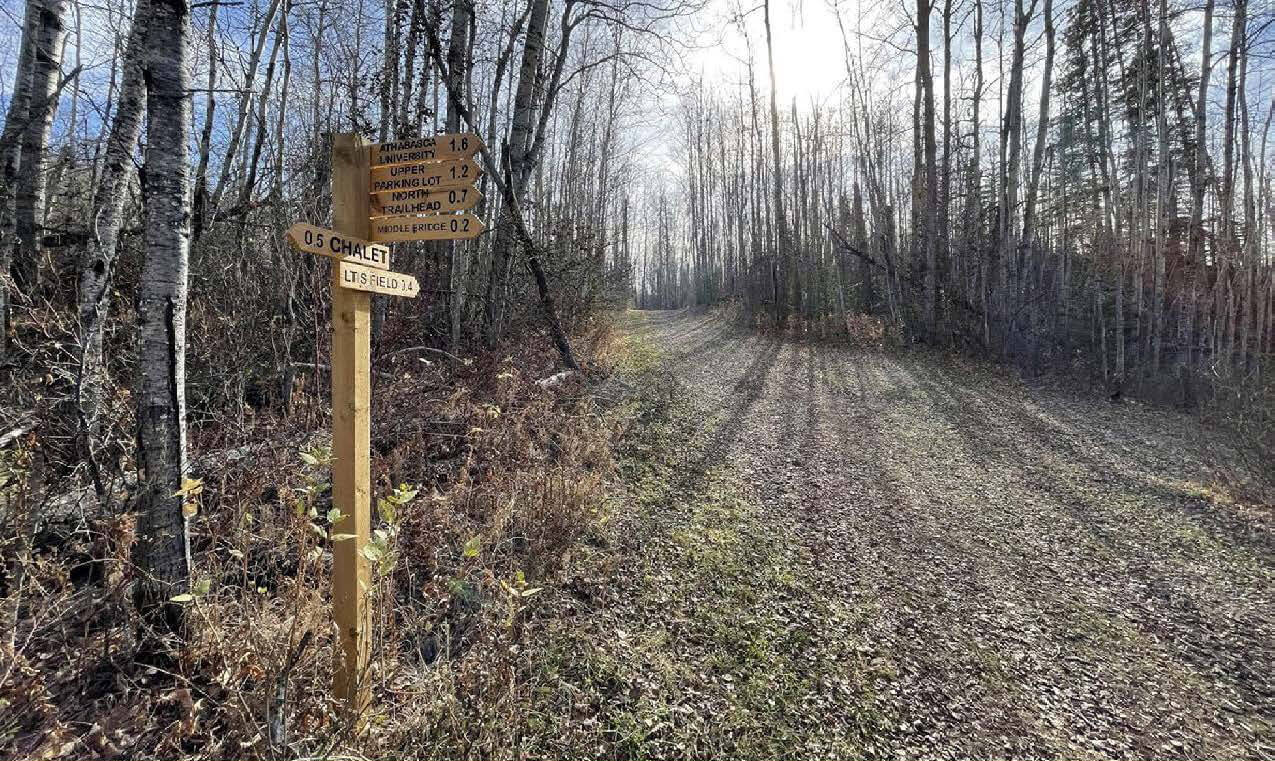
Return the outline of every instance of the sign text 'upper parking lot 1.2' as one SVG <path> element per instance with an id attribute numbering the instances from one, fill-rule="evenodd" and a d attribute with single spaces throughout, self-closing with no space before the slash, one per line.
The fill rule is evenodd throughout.
<path id="1" fill-rule="evenodd" d="M 451 187 L 471 186 L 482 174 L 479 167 L 471 158 L 375 167 L 370 174 L 370 192 L 376 194 L 398 191 L 418 190 Z"/>

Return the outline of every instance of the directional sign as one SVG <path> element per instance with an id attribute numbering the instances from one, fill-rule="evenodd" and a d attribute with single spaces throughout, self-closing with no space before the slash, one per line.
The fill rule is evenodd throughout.
<path id="1" fill-rule="evenodd" d="M 389 248 L 378 244 L 305 223 L 295 223 L 287 232 L 288 237 L 296 247 L 309 253 L 325 256 L 347 262 L 363 264 L 382 270 L 389 269 Z"/>
<path id="2" fill-rule="evenodd" d="M 371 221 L 372 237 L 379 242 L 462 239 L 475 238 L 485 230 L 482 221 L 471 213 L 445 214 L 426 216 L 400 216 L 373 218 Z"/>
<path id="3" fill-rule="evenodd" d="M 471 186 L 481 175 L 480 167 L 471 159 L 456 159 L 458 160 L 438 161 L 375 167 L 370 173 L 370 192 L 374 193 L 447 187 Z"/>
<path id="4" fill-rule="evenodd" d="M 474 207 L 483 196 L 473 187 L 457 187 L 452 188 L 402 191 L 393 191 L 372 196 L 370 200 L 370 213 L 371 217 L 398 215 L 416 215 L 468 210 Z"/>
<path id="5" fill-rule="evenodd" d="M 413 276 L 398 273 L 378 270 L 343 261 L 339 265 L 339 285 L 344 288 L 396 296 L 415 298 L 419 291 L 419 283 Z"/>
<path id="6" fill-rule="evenodd" d="M 410 163 L 440 159 L 466 158 L 471 157 L 484 147 L 480 138 L 472 133 L 450 133 L 422 137 L 370 146 L 370 162 L 372 166 Z"/>

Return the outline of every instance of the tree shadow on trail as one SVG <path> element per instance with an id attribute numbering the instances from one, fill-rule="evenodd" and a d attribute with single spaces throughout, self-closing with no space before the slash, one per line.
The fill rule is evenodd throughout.
<path id="1" fill-rule="evenodd" d="M 676 347 L 672 355 L 673 365 L 705 363 L 709 355 L 727 348 L 730 344 L 747 342 L 754 343 L 747 335 L 735 330 L 727 323 L 719 322 L 713 325 L 714 331 L 695 336 L 695 343 Z M 692 330 L 677 335 L 688 336 L 700 331 Z"/>
<path id="2" fill-rule="evenodd" d="M 1016 447 L 1031 443 L 1038 449 L 1060 459 L 1080 465 L 1084 470 L 1123 493 L 1156 498 L 1156 506 L 1191 524 L 1225 548 L 1242 548 L 1267 569 L 1275 569 L 1275 536 L 1220 504 L 1204 509 L 1188 492 L 1166 485 L 1162 466 L 1144 459 L 1114 456 L 1103 458 L 1093 453 L 1109 446 L 1104 424 L 1084 419 L 1066 410 L 1051 410 L 1051 414 L 1065 419 L 1066 424 L 1049 422 L 1040 410 L 1033 410 L 1025 403 L 1000 397 L 994 411 L 1002 419 L 1031 435 L 1024 440 L 1015 440 Z M 949 406 L 957 415 L 984 405 L 984 401 L 958 381 L 945 369 L 940 371 L 942 382 L 927 380 L 927 390 L 942 390 L 952 402 Z M 966 414 L 966 425 L 957 426 L 962 434 L 986 429 L 987 416 L 976 417 Z M 1120 536 L 1123 526 L 1112 526 L 1112 536 Z"/>
<path id="3" fill-rule="evenodd" d="M 1171 523 L 1183 520 L 1207 532 L 1226 554 L 1240 547 L 1269 572 L 1272 557 L 1270 541 L 1228 528 L 1215 520 L 1205 525 L 1181 505 L 1183 495 L 1094 456 L 1075 439 L 1083 434 L 1048 427 L 1019 401 L 998 396 L 995 406 L 944 370 L 923 375 L 921 385 L 933 408 L 947 417 L 970 453 L 1015 474 L 1028 489 L 1046 495 L 1046 504 L 1056 504 L 1070 516 L 1072 525 L 1106 548 L 1113 561 L 1104 568 L 1074 569 L 1072 583 L 1093 584 L 1104 577 L 1122 582 L 1103 584 L 1097 597 L 1120 607 L 1122 616 L 1174 657 L 1210 680 L 1222 679 L 1263 716 L 1275 716 L 1271 685 L 1275 662 L 1261 632 L 1271 630 L 1269 621 L 1261 617 L 1257 606 L 1236 619 L 1233 612 L 1216 608 L 1241 597 L 1239 590 L 1212 600 L 1184 586 L 1181 579 L 1192 577 L 1190 566 L 1208 558 L 1185 558 Z M 1127 515 L 1103 508 L 1104 500 L 1054 471 L 1039 472 L 1022 466 L 1032 463 L 1049 463 L 1052 459 L 1069 461 L 1106 486 L 1107 502 L 1119 504 L 1130 499 L 1144 510 L 1164 510 L 1164 514 L 1146 514 L 1135 531 Z M 1225 567 L 1216 568 L 1208 580 L 1219 585 L 1241 583 L 1229 578 Z M 1063 557 L 1031 559 L 1051 567 L 1066 567 L 1071 561 Z M 1168 560 L 1171 569 L 1156 571 Z M 1148 593 L 1155 604 L 1146 606 Z"/>
<path id="4" fill-rule="evenodd" d="M 693 459 L 679 466 L 679 473 L 658 496 L 660 500 L 667 503 L 675 502 L 678 496 L 696 494 L 707 480 L 709 470 L 725 460 L 731 446 L 737 439 L 746 419 L 763 394 L 767 379 L 779 356 L 784 344 L 783 340 L 773 339 L 764 343 L 734 384 L 730 395 L 715 402 L 717 407 L 724 411 L 724 416 L 714 427 Z M 709 340 L 715 344 L 724 342 L 726 337 L 718 335 Z"/>

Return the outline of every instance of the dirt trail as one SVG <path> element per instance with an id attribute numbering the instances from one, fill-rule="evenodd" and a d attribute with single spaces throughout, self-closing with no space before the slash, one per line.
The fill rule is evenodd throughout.
<path id="1" fill-rule="evenodd" d="M 807 642 L 834 642 L 861 689 L 828 689 L 826 674 L 810 673 L 808 706 L 828 725 L 858 717 L 852 746 L 872 757 L 1275 757 L 1275 530 L 1268 512 L 1236 505 L 1213 491 L 1209 462 L 1226 455 L 1221 439 L 1183 415 L 1032 388 L 997 371 L 938 359 L 931 354 L 863 352 L 742 333 L 711 317 L 674 313 L 635 314 L 628 333 L 664 351 L 668 369 L 705 410 L 702 451 L 692 465 L 732 470 L 759 509 L 757 535 L 770 536 L 810 580 L 808 599 L 799 600 Z M 634 628 L 663 626 L 667 611 L 645 609 L 610 622 Z M 807 742 L 799 730 L 791 749 L 831 747 Z"/>

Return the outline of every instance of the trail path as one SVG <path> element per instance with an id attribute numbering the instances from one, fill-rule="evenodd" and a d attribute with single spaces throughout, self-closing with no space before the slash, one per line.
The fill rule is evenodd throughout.
<path id="1" fill-rule="evenodd" d="M 620 697 L 596 708 L 611 742 L 628 719 L 638 727 L 629 748 L 650 753 L 722 752 L 845 753 L 874 757 L 1275 757 L 1275 528 L 1270 511 L 1236 505 L 1213 491 L 1209 465 L 1227 452 L 1219 437 L 1182 414 L 1033 388 L 1002 372 L 924 354 L 857 351 L 738 332 L 712 316 L 635 312 L 627 328 L 631 340 L 658 348 L 680 394 L 694 398 L 693 443 L 681 454 L 655 514 L 662 527 L 630 541 L 643 560 L 615 576 L 648 578 L 610 590 L 611 611 L 595 614 L 592 625 L 622 631 L 631 646 L 611 652 Z M 723 491 L 743 493 L 741 508 L 696 513 L 694 492 Z"/>

